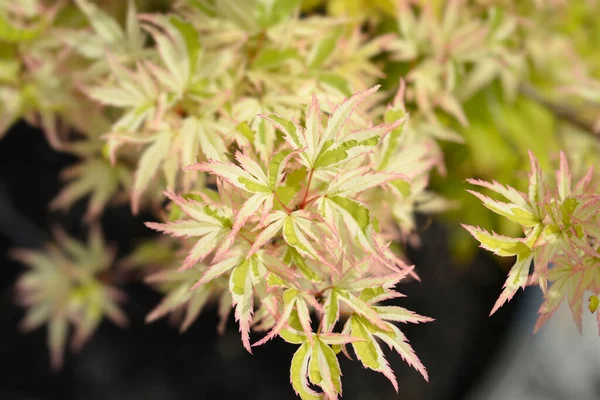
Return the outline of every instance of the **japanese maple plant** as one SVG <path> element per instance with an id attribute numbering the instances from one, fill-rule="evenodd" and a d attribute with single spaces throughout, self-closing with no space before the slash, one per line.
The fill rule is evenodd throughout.
<path id="1" fill-rule="evenodd" d="M 28 309 L 22 324 L 27 331 L 47 324 L 52 366 L 60 367 L 71 328 L 74 349 L 88 341 L 104 317 L 124 326 L 128 319 L 119 307 L 127 295 L 120 290 L 117 271 L 137 269 L 146 282 L 165 296 L 146 318 L 149 323 L 170 314 L 184 332 L 207 304 L 218 303 L 221 333 L 232 310 L 245 348 L 250 354 L 271 340 L 284 340 L 297 348 L 291 361 L 290 378 L 294 391 L 303 399 L 337 399 L 343 394 L 339 356 L 354 357 L 365 367 L 384 374 L 399 389 L 382 344 L 387 345 L 427 380 L 428 373 L 401 330 L 402 324 L 430 322 L 434 319 L 386 302 L 401 297 L 400 282 L 420 278 L 404 252 L 406 244 L 419 245 L 415 214 L 452 211 L 466 221 L 470 216 L 443 177 L 473 178 L 469 160 L 476 162 L 480 151 L 494 160 L 495 145 L 475 138 L 506 129 L 496 116 L 509 115 L 515 106 L 540 107 L 557 124 L 564 150 L 549 156 L 539 150 L 538 132 L 528 131 L 532 141 L 520 141 L 514 152 L 531 164 L 528 183 L 517 174 L 507 186 L 492 180 L 504 170 L 481 171 L 468 191 L 500 218 L 481 223 L 489 228 L 462 225 L 486 250 L 516 260 L 492 313 L 527 285 L 539 285 L 544 295 L 536 330 L 546 322 L 566 298 L 579 328 L 585 302 L 596 313 L 600 286 L 600 194 L 593 165 L 600 159 L 596 113 L 600 101 L 599 62 L 585 51 L 596 47 L 573 33 L 573 24 L 600 9 L 594 2 L 480 0 L 395 1 L 193 0 L 164 3 L 166 11 L 152 12 L 150 1 L 102 6 L 89 1 L 0 1 L 0 67 L 1 127 L 4 131 L 22 117 L 43 129 L 55 150 L 71 153 L 81 160 L 64 172 L 65 185 L 50 207 L 63 210 L 88 197 L 87 223 L 91 226 L 88 243 L 81 243 L 59 230 L 47 249 L 14 250 L 14 257 L 31 268 L 17 281 L 18 301 Z M 115 251 L 105 245 L 99 226 L 104 208 L 125 200 L 134 212 L 149 211 L 156 217 L 145 226 L 159 233 L 124 259 L 115 261 Z M 453 154 L 463 147 L 472 152 L 464 164 L 456 163 Z"/>

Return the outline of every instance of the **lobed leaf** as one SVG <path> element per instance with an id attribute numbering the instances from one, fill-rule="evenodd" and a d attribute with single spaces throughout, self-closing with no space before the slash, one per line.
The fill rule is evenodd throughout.
<path id="1" fill-rule="evenodd" d="M 170 148 L 171 138 L 172 132 L 163 132 L 156 137 L 151 145 L 147 147 L 140 159 L 135 175 L 132 197 L 132 209 L 135 214 L 139 211 L 139 206 L 142 193 L 148 186 L 150 182 L 157 172 L 159 167 L 167 158 Z"/>
<path id="2" fill-rule="evenodd" d="M 483 229 L 463 224 L 462 226 L 476 239 L 481 243 L 481 247 L 500 256 L 512 256 L 529 252 L 530 248 L 524 243 L 524 239 L 520 239 L 498 235 L 492 232 L 491 234 Z"/>
<path id="3" fill-rule="evenodd" d="M 312 353 L 312 348 L 308 342 L 304 342 L 294 354 L 291 364 L 290 373 L 290 380 L 295 392 L 304 400 L 320 400 L 322 397 L 310 387 L 308 379 L 308 366 Z"/>
<path id="4" fill-rule="evenodd" d="M 490 313 L 490 315 L 494 314 L 501 306 L 512 298 L 519 288 L 525 288 L 528 282 L 530 265 L 533 259 L 533 253 L 529 252 L 525 252 L 517 255 L 517 259 L 510 271 L 507 279 L 503 287 L 504 289 Z"/>
<path id="5" fill-rule="evenodd" d="M 242 338 L 242 343 L 248 352 L 252 353 L 249 334 L 254 310 L 254 294 L 252 282 L 253 266 L 254 260 L 243 260 L 232 272 L 229 281 L 229 290 L 231 293 L 233 305 L 235 306 L 235 318 L 238 323 Z"/>
<path id="6" fill-rule="evenodd" d="M 532 227 L 538 224 L 540 221 L 536 215 L 540 215 L 535 210 L 537 206 L 534 206 L 533 210 L 528 206 L 524 207 L 514 204 L 497 201 L 490 198 L 477 192 L 466 190 L 481 200 L 485 207 L 498 214 L 503 216 L 511 221 L 515 222 L 525 227 Z"/>

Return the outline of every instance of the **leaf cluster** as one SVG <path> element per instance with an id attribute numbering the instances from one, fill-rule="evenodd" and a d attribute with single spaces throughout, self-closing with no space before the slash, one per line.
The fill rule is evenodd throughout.
<path id="1" fill-rule="evenodd" d="M 386 342 L 427 378 L 427 374 L 405 337 L 392 322 L 426 322 L 431 320 L 399 307 L 379 305 L 381 301 L 401 296 L 394 288 L 395 284 L 408 275 L 416 276 L 401 258 L 392 252 L 376 217 L 376 209 L 385 207 L 389 197 L 401 196 L 400 189 L 409 184 L 406 176 L 393 168 L 396 164 L 386 162 L 386 153 L 394 154 L 386 137 L 400 134 L 407 116 L 363 129 L 350 118 L 361 102 L 376 91 L 376 87 L 351 97 L 335 107 L 329 115 L 323 113 L 318 96 L 314 97 L 301 122 L 284 118 L 276 114 L 260 115 L 281 134 L 275 144 L 276 150 L 266 166 L 260 165 L 260 153 L 256 146 L 241 147 L 229 161 L 208 161 L 190 165 L 184 169 L 206 172 L 217 179 L 218 204 L 206 191 L 187 199 L 170 192 L 165 193 L 181 212 L 175 221 L 163 223 L 147 223 L 149 227 L 176 237 L 193 239 L 194 242 L 180 268 L 179 278 L 187 283 L 176 286 L 152 314 L 151 319 L 184 302 L 189 303 L 184 329 L 201 303 L 216 288 L 224 288 L 233 303 L 244 346 L 249 351 L 275 337 L 300 346 L 292 360 L 291 377 L 293 387 L 302 398 L 311 399 L 320 396 L 310 385 L 319 386 L 326 397 L 336 399 L 341 392 L 340 370 L 336 355 L 343 345 L 350 343 L 362 364 L 387 376 L 397 389 L 396 381 L 376 339 Z M 261 340 L 251 345 L 250 331 L 253 326 L 255 330 L 269 332 Z M 174 274 L 160 273 L 160 280 L 172 281 Z M 335 332 L 341 317 L 345 326 Z M 246 125 L 247 134 L 257 135 Z M 388 194 L 376 197 L 375 192 Z"/>
<path id="2" fill-rule="evenodd" d="M 59 230 L 55 234 L 56 244 L 49 245 L 45 251 L 39 251 L 19 249 L 13 251 L 13 257 L 28 266 L 30 270 L 24 273 L 19 279 L 16 286 L 19 303 L 28 308 L 21 326 L 27 332 L 47 323 L 49 345 L 52 365 L 56 369 L 62 365 L 64 349 L 69 333 L 69 325 L 73 326 L 72 348 L 77 351 L 88 341 L 104 317 L 121 326 L 127 325 L 127 318 L 118 305 L 126 296 L 106 279 L 110 276 L 115 254 L 114 250 L 106 247 L 100 232 L 97 228 L 92 230 L 87 243 L 78 242 Z"/>
<path id="3" fill-rule="evenodd" d="M 470 183 L 487 189 L 502 196 L 506 201 L 499 201 L 475 191 L 471 191 L 487 208 L 522 227 L 525 236 L 520 238 L 501 236 L 473 226 L 463 225 L 480 243 L 482 247 L 500 256 L 516 256 L 516 262 L 510 271 L 502 293 L 493 308 L 492 313 L 512 298 L 518 289 L 530 285 L 538 285 L 542 290 L 545 299 L 539 311 L 540 316 L 535 327 L 536 332 L 550 318 L 563 301 L 567 300 L 577 326 L 581 331 L 581 318 L 584 292 L 589 291 L 598 294 L 600 279 L 600 221 L 598 217 L 600 201 L 592 167 L 577 183 L 573 184 L 566 156 L 561 152 L 560 165 L 556 173 L 556 185 L 551 189 L 536 159 L 531 153 L 531 170 L 527 195 L 509 186 L 471 179 Z"/>

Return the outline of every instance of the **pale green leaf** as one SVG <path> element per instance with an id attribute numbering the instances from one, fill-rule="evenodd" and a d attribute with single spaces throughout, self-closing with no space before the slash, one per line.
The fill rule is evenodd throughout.
<path id="1" fill-rule="evenodd" d="M 517 255 L 517 259 L 510 271 L 507 279 L 503 287 L 504 289 L 494 306 L 490 314 L 490 315 L 496 312 L 501 306 L 512 298 L 519 288 L 525 288 L 528 282 L 530 265 L 533 259 L 533 253 L 529 251 Z"/>
<path id="2" fill-rule="evenodd" d="M 316 392 L 310 388 L 308 380 L 308 364 L 312 354 L 312 349 L 309 343 L 305 341 L 294 354 L 291 364 L 290 373 L 290 379 L 295 392 L 304 400 L 320 400 L 322 397 Z"/>
<path id="3" fill-rule="evenodd" d="M 95 31 L 106 43 L 111 44 L 121 43 L 125 42 L 125 36 L 123 30 L 115 20 L 111 16 L 100 9 L 94 4 L 87 0 L 75 0 L 77 4 L 86 15 Z"/>
<path id="4" fill-rule="evenodd" d="M 233 271 L 230 276 L 229 287 L 235 307 L 235 317 L 239 324 L 242 338 L 242 343 L 248 352 L 252 353 L 249 334 L 250 332 L 250 326 L 254 309 L 254 293 L 252 283 L 253 268 L 252 267 L 253 260 L 249 259 L 241 262 Z"/>
<path id="5" fill-rule="evenodd" d="M 135 213 L 139 208 L 139 203 L 141 195 L 146 189 L 158 170 L 163 161 L 167 158 L 170 148 L 172 133 L 170 132 L 163 132 L 157 136 L 155 140 L 151 145 L 147 147 L 140 159 L 136 172 L 132 196 L 132 207 Z"/>
<path id="6" fill-rule="evenodd" d="M 526 252 L 527 252 L 531 249 L 525 244 L 523 239 L 514 238 L 498 235 L 494 233 L 490 233 L 482 229 L 467 225 L 463 225 L 464 228 L 481 243 L 481 247 L 494 253 L 501 256 L 512 256 Z"/>

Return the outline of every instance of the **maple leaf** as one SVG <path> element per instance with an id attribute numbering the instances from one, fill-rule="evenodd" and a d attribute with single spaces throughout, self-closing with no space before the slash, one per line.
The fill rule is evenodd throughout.
<path id="1" fill-rule="evenodd" d="M 318 99 L 314 97 L 302 123 L 275 115 L 264 116 L 283 134 L 266 163 L 260 151 L 242 140 L 240 148 L 231 159 L 206 161 L 186 166 L 186 170 L 206 172 L 216 180 L 216 190 L 199 191 L 196 199 L 188 201 L 167 191 L 167 197 L 192 219 L 163 223 L 146 223 L 150 227 L 175 237 L 195 240 L 181 270 L 187 273 L 193 267 L 197 282 L 191 286 L 186 276 L 150 316 L 154 318 L 189 303 L 196 289 L 201 295 L 226 279 L 244 347 L 251 353 L 250 330 L 269 332 L 251 346 L 262 345 L 277 337 L 300 346 L 292 363 L 291 377 L 294 388 L 304 399 L 322 395 L 309 388 L 308 381 L 320 387 L 327 398 L 336 398 L 341 392 L 339 365 L 332 346 L 339 350 L 344 343 L 373 340 L 376 336 L 389 344 L 426 377 L 426 372 L 403 335 L 391 322 L 426 322 L 431 320 L 400 307 L 380 306 L 377 302 L 402 296 L 392 289 L 403 277 L 417 275 L 385 242 L 373 212 L 381 203 L 374 194 L 378 191 L 398 193 L 393 185 L 403 181 L 410 188 L 409 178 L 389 164 L 385 170 L 376 170 L 371 154 L 388 149 L 383 141 L 388 133 L 397 130 L 405 121 L 404 115 L 380 125 L 352 130 L 351 117 L 361 102 L 378 88 L 373 88 L 349 98 L 333 109 L 324 124 Z M 370 333 L 359 338 L 333 332 L 344 311 L 363 324 Z M 235 130 L 245 138 L 257 136 L 249 124 L 240 123 Z M 382 357 L 380 365 L 371 367 L 389 377 L 394 376 Z M 218 198 L 223 199 L 219 214 L 213 201 Z M 314 330 L 312 322 L 316 315 L 320 327 Z"/>
<path id="2" fill-rule="evenodd" d="M 277 188 L 281 182 L 285 165 L 295 153 L 288 149 L 275 154 L 269 163 L 266 173 L 259 164 L 246 155 L 240 152 L 236 153 L 236 159 L 241 166 L 217 161 L 196 164 L 185 167 L 186 170 L 191 170 L 208 172 L 220 177 L 232 185 L 252 195 L 236 213 L 232 228 L 217 254 L 219 255 L 228 250 L 233 243 L 235 236 L 251 217 L 261 209 L 261 219 L 264 223 L 273 205 Z"/>
<path id="3" fill-rule="evenodd" d="M 583 301 L 584 292 L 588 290 L 596 292 L 600 289 L 600 274 L 598 273 L 600 264 L 597 259 L 583 258 L 574 260 L 562 255 L 554 258 L 554 264 L 548 273 L 548 279 L 551 283 L 548 288 L 545 300 L 540 307 L 538 312 L 539 316 L 534 327 L 534 332 L 538 332 L 541 328 L 551 317 L 556 311 L 562 303 L 566 299 L 577 328 L 582 333 L 582 323 Z"/>
<path id="4" fill-rule="evenodd" d="M 337 357 L 334 351 L 330 345 L 339 345 L 356 341 L 361 339 L 351 337 L 344 335 L 322 334 L 316 336 L 312 341 L 304 340 L 292 358 L 290 373 L 290 379 L 295 392 L 304 400 L 314 400 L 322 398 L 321 394 L 311 389 L 309 382 L 322 388 L 324 396 L 329 399 L 333 400 L 337 399 L 342 392 L 341 381 L 341 371 Z"/>
<path id="5" fill-rule="evenodd" d="M 197 147 L 201 147 L 202 155 L 207 159 L 224 159 L 227 151 L 219 132 L 221 126 L 211 117 L 201 117 L 194 111 L 196 106 L 212 96 L 212 91 L 204 87 L 203 80 L 216 71 L 200 67 L 201 55 L 198 34 L 190 23 L 177 17 L 146 16 L 144 27 L 157 43 L 156 52 L 164 68 L 148 60 L 136 62 L 136 70 L 131 71 L 113 56 L 109 55 L 108 65 L 115 79 L 108 78 L 103 85 L 90 86 L 85 89 L 89 97 L 98 102 L 122 110 L 122 116 L 116 120 L 107 136 L 111 160 L 115 162 L 117 150 L 125 144 L 142 145 L 144 149 L 138 161 L 132 194 L 132 210 L 138 211 L 141 196 L 147 189 L 152 179 L 161 171 L 165 179 L 167 188 L 173 190 L 180 185 L 187 191 L 195 184 L 193 174 L 179 172 L 181 167 L 198 161 Z M 218 105 L 214 103 L 212 107 L 216 109 Z M 207 115 L 212 115 L 206 107 Z"/>
<path id="6" fill-rule="evenodd" d="M 307 293 L 300 292 L 296 289 L 290 288 L 283 293 L 283 303 L 284 309 L 279 318 L 269 333 L 259 341 L 253 344 L 253 346 L 259 346 L 263 344 L 277 336 L 283 328 L 289 324 L 292 313 L 295 313 L 303 331 L 307 338 L 312 341 L 312 331 L 308 304 L 317 305 L 319 309 L 320 307 L 319 303 Z"/>
<path id="7" fill-rule="evenodd" d="M 97 218 L 111 200 L 115 198 L 120 192 L 129 190 L 132 185 L 132 178 L 129 169 L 123 165 L 111 165 L 108 160 L 101 158 L 91 158 L 61 172 L 63 179 L 67 179 L 69 182 L 61 191 L 55 199 L 51 202 L 50 207 L 56 209 L 67 209 L 80 199 L 89 196 L 89 202 L 87 211 L 85 217 L 88 221 Z"/>
<path id="8" fill-rule="evenodd" d="M 168 314 L 175 316 L 183 313 L 180 324 L 180 332 L 185 332 L 198 317 L 206 305 L 215 298 L 221 296 L 226 292 L 227 282 L 225 279 L 215 280 L 207 284 L 200 286 L 195 286 L 206 268 L 206 265 L 197 265 L 194 267 L 183 271 L 172 268 L 158 271 L 147 277 L 145 281 L 164 293 L 164 297 L 161 301 L 146 317 L 146 322 L 152 322 Z"/>
<path id="9" fill-rule="evenodd" d="M 594 217 L 599 209 L 599 199 L 589 188 L 593 171 L 589 169 L 573 188 L 566 155 L 561 151 L 559 167 L 556 172 L 556 189 L 549 190 L 536 158 L 530 153 L 531 172 L 529 178 L 529 189 L 527 195 L 495 182 L 489 183 L 473 179 L 468 182 L 484 187 L 501 195 L 511 203 L 503 203 L 473 192 L 488 208 L 510 220 L 522 224 L 524 238 L 513 238 L 497 235 L 475 227 L 463 225 L 480 243 L 482 247 L 501 256 L 517 256 L 516 262 L 510 271 L 502 293 L 493 308 L 491 314 L 512 298 L 518 289 L 537 282 L 544 295 L 544 301 L 540 308 L 540 315 L 534 331 L 539 330 L 552 315 L 566 296 L 577 326 L 580 330 L 583 295 L 586 290 L 597 291 L 598 281 L 594 266 L 600 255 L 597 248 L 598 238 L 598 224 Z M 533 261 L 533 271 L 530 275 L 530 265 Z"/>
<path id="10" fill-rule="evenodd" d="M 65 37 L 65 41 L 77 51 L 86 57 L 93 59 L 103 59 L 106 49 L 109 49 L 112 53 L 121 56 L 130 56 L 142 52 L 144 46 L 145 38 L 138 21 L 137 12 L 134 0 L 127 0 L 127 8 L 126 25 L 123 29 L 118 22 L 110 15 L 99 8 L 94 4 L 87 0 L 76 0 L 76 4 L 88 19 L 94 33 L 82 31 L 70 32 Z"/>
<path id="11" fill-rule="evenodd" d="M 108 272 L 112 264 L 115 254 L 114 250 L 106 249 L 99 229 L 93 228 L 90 233 L 87 244 L 80 243 L 58 230 L 55 233 L 57 245 L 51 243 L 44 251 L 38 251 L 19 249 L 13 251 L 13 257 L 31 268 L 21 276 L 16 284 L 19 303 L 28 309 L 22 323 L 23 329 L 30 331 L 44 324 L 48 324 L 48 345 L 50 349 L 52 367 L 57 368 L 62 365 L 64 348 L 68 337 L 70 323 L 75 328 L 71 347 L 76 350 L 81 348 L 90 338 L 104 316 L 121 326 L 126 325 L 127 319 L 118 306 L 118 302 L 124 300 L 124 294 L 111 285 L 102 281 L 102 275 Z"/>
<path id="12" fill-rule="evenodd" d="M 386 134 L 399 126 L 404 121 L 400 120 L 390 124 L 384 124 L 370 128 L 358 130 L 350 133 L 343 133 L 343 128 L 355 109 L 362 100 L 377 91 L 378 85 L 368 90 L 356 94 L 335 108 L 324 129 L 321 120 L 321 112 L 319 102 L 315 95 L 306 116 L 306 124 L 305 129 L 292 122 L 287 121 L 276 115 L 264 116 L 267 120 L 274 124 L 278 129 L 284 133 L 284 137 L 291 147 L 297 150 L 302 150 L 300 156 L 303 163 L 310 171 L 331 167 L 345 161 L 359 156 L 378 145 L 380 141 Z"/>
<path id="13" fill-rule="evenodd" d="M 175 237 L 199 237 L 198 241 L 190 251 L 181 268 L 181 270 L 189 269 L 197 263 L 202 261 L 219 246 L 222 241 L 229 233 L 232 227 L 232 211 L 224 207 L 218 207 L 215 205 L 206 204 L 192 200 L 186 200 L 170 192 L 165 192 L 165 195 L 181 208 L 180 209 L 192 219 L 163 224 L 149 222 L 145 224 L 150 228 L 167 233 Z"/>

